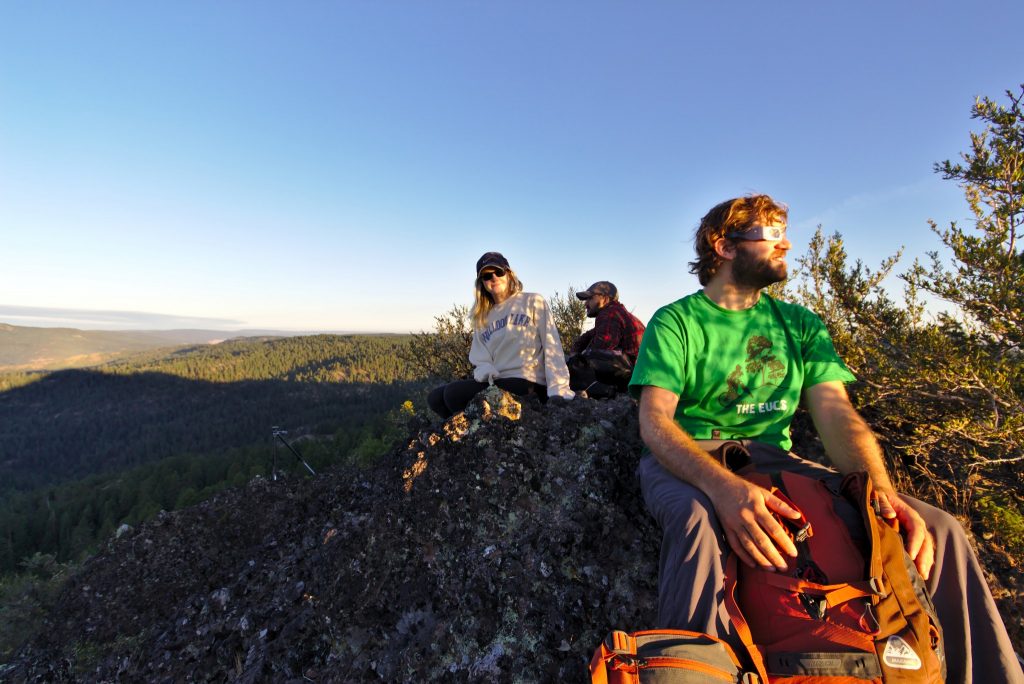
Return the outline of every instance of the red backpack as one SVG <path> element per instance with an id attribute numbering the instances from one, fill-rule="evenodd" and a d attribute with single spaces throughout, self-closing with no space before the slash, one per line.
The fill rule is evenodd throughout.
<path id="1" fill-rule="evenodd" d="M 725 592 L 727 609 L 756 671 L 767 681 L 797 684 L 944 683 L 945 666 L 940 629 L 930 597 L 905 550 L 895 520 L 882 518 L 868 474 L 857 472 L 844 478 L 838 491 L 832 491 L 823 481 L 789 472 L 761 474 L 746 468 L 738 473 L 793 504 L 804 516 L 798 521 L 778 519 L 791 531 L 799 556 L 786 573 L 745 566 L 732 553 L 727 561 Z"/>
<path id="2" fill-rule="evenodd" d="M 772 491 L 803 513 L 799 520 L 778 519 L 790 530 L 799 555 L 786 573 L 746 567 L 731 553 L 726 564 L 725 602 L 743 648 L 736 654 L 740 671 L 724 681 L 759 681 L 771 684 L 942 684 L 946 676 L 941 632 L 934 608 L 912 561 L 907 557 L 895 520 L 882 519 L 868 474 L 858 472 L 845 477 L 837 492 L 822 481 L 790 472 L 760 474 L 745 466 L 737 474 Z M 661 651 L 661 644 L 672 644 L 671 629 L 609 636 L 591 661 L 592 682 L 688 682 L 684 666 L 671 666 L 670 653 Z M 750 461 L 739 443 L 729 443 L 717 454 L 723 462 Z M 714 648 L 690 649 L 689 659 L 718 656 L 719 640 L 704 636 L 715 641 Z"/>

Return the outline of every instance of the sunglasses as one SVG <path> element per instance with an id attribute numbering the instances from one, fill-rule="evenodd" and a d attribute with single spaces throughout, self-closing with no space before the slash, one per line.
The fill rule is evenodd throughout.
<path id="1" fill-rule="evenodd" d="M 491 279 L 496 277 L 498 278 L 506 276 L 506 270 L 499 268 L 481 274 L 479 277 L 482 282 L 490 281 Z"/>
<path id="2" fill-rule="evenodd" d="M 782 241 L 786 236 L 786 227 L 779 227 L 753 226 L 745 232 L 732 232 L 725 235 L 726 238 L 737 238 L 750 241 Z"/>

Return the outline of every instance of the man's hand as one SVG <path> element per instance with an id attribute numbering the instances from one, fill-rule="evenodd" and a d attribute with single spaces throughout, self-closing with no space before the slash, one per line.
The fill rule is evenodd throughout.
<path id="1" fill-rule="evenodd" d="M 768 569 L 786 571 L 787 565 L 782 553 L 794 559 L 797 555 L 797 551 L 787 531 L 772 514 L 773 511 L 783 517 L 797 519 L 800 513 L 765 489 L 730 473 L 709 495 L 731 548 L 745 564 L 751 567 L 759 566 Z"/>
<path id="2" fill-rule="evenodd" d="M 796 550 L 787 532 L 771 513 L 775 512 L 785 518 L 799 518 L 799 513 L 767 490 L 743 479 L 727 470 L 698 445 L 673 419 L 679 398 L 677 394 L 655 386 L 644 386 L 641 396 L 639 416 L 641 437 L 666 469 L 681 480 L 690 483 L 708 495 L 731 548 L 746 565 L 785 570 L 787 565 L 782 553 L 795 558 Z"/>
<path id="3" fill-rule="evenodd" d="M 904 534 L 905 546 L 907 553 L 914 562 L 921 577 L 927 581 L 934 563 L 935 549 L 934 540 L 920 515 L 912 508 L 895 492 L 876 490 L 880 509 L 883 518 L 891 519 L 895 518 L 899 523 Z"/>

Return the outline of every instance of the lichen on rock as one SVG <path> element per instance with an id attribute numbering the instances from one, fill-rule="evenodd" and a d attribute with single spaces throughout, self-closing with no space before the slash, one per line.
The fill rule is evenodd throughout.
<path id="1" fill-rule="evenodd" d="M 542 405 L 535 399 L 521 400 L 491 387 L 441 427 L 415 429 L 409 441 L 368 470 L 337 466 L 314 479 L 263 480 L 126 532 L 85 565 L 68 586 L 44 634 L 21 650 L 14 663 L 17 681 L 281 681 L 350 682 L 491 681 L 497 682 L 582 681 L 593 649 L 610 628 L 639 629 L 654 625 L 659 535 L 643 508 L 634 473 L 640 450 L 635 405 L 629 398 Z"/>

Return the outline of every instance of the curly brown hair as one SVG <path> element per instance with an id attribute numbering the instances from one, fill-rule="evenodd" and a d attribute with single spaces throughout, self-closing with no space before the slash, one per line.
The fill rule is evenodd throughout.
<path id="1" fill-rule="evenodd" d="M 694 244 L 698 259 L 688 263 L 690 273 L 696 274 L 702 286 L 707 284 L 719 269 L 723 260 L 715 250 L 715 243 L 729 232 L 744 231 L 759 223 L 786 223 L 788 215 L 788 207 L 765 194 L 756 194 L 727 200 L 715 206 L 703 217 L 694 237 Z"/>

